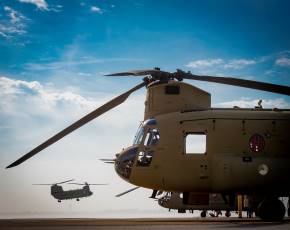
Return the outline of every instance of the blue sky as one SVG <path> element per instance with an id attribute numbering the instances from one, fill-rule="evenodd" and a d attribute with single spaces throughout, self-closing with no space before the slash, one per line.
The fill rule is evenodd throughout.
<path id="1" fill-rule="evenodd" d="M 180 0 L 176 1 L 126 0 L 85 0 L 81 1 L 45 0 L 1 0 L 0 5 L 0 133 L 1 138 L 0 165 L 3 168 L 30 149 L 88 112 L 120 93 L 139 83 L 142 78 L 113 78 L 103 77 L 106 73 L 136 69 L 159 67 L 164 70 L 173 71 L 178 68 L 198 74 L 208 74 L 220 76 L 231 76 L 279 84 L 290 85 L 290 38 L 289 1 L 252 0 L 246 1 L 192 1 Z M 28 186 L 32 183 L 47 183 L 69 179 L 75 172 L 74 168 L 79 168 L 78 162 L 86 166 L 75 177 L 94 183 L 112 181 L 115 187 L 110 194 L 106 189 L 100 194 L 107 196 L 126 190 L 130 186 L 117 177 L 111 168 L 96 161 L 96 158 L 108 158 L 130 144 L 136 128 L 143 117 L 145 90 L 139 90 L 127 102 L 63 140 L 17 169 L 7 170 L 0 174 L 0 179 L 6 186 L 2 190 L 2 202 L 18 202 L 10 192 L 20 188 L 28 194 L 26 208 L 10 208 L 10 213 L 41 210 L 42 197 L 46 197 L 45 201 L 50 212 L 56 212 L 55 203 L 44 190 L 35 190 Z M 259 99 L 263 99 L 265 107 L 290 108 L 290 99 L 286 96 L 235 87 L 192 81 L 191 83 L 211 93 L 214 106 L 233 106 L 254 107 Z M 136 191 L 136 202 L 131 202 L 132 197 L 111 201 L 124 209 L 134 208 L 133 204 L 142 200 L 142 207 L 149 209 L 156 208 L 151 201 L 143 201 L 144 196 L 148 197 L 150 193 Z M 111 206 L 98 199 L 98 210 L 107 210 Z M 96 207 L 86 203 L 80 210 L 90 210 L 95 211 Z M 55 161 L 67 163 L 65 172 Z M 34 196 L 40 196 L 38 202 L 32 202 Z M 87 146 L 86 153 L 78 153 L 83 150 L 82 146 Z M 68 212 L 70 206 L 64 206 L 64 211 Z M 100 169 L 107 175 L 100 175 Z M 16 184 L 20 177 L 21 185 Z"/>
<path id="2" fill-rule="evenodd" d="M 107 82 L 100 76 L 104 73 L 128 69 L 160 67 L 164 69 L 173 71 L 179 68 L 202 74 L 232 75 L 237 77 L 250 78 L 257 80 L 289 85 L 289 55 L 290 38 L 289 1 L 153 1 L 137 1 L 133 0 L 117 1 L 94 0 L 65 2 L 60 0 L 40 1 L 29 1 L 5 0 L 0 2 L 0 46 L 1 52 L 0 71 L 2 75 L 24 80 L 36 80 L 42 82 L 58 81 L 52 77 L 60 78 L 60 71 L 65 80 L 74 82 L 79 85 L 77 81 L 87 82 L 90 75 Z M 196 66 L 189 64 L 200 60 L 205 61 Z M 122 85 L 127 86 L 127 81 L 116 79 Z M 98 86 L 94 86 L 91 90 L 99 90 Z M 116 87 L 109 87 L 114 91 Z"/>

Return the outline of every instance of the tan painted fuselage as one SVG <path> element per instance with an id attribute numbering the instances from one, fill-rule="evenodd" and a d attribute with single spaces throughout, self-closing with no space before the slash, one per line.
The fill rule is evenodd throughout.
<path id="1" fill-rule="evenodd" d="M 148 87 L 145 112 L 145 119 L 154 118 L 157 124 L 144 126 L 144 133 L 153 128 L 158 128 L 160 135 L 160 139 L 157 145 L 149 146 L 144 145 L 145 134 L 141 143 L 137 145 L 139 151 L 154 151 L 151 164 L 146 167 L 139 167 L 135 158 L 131 172 L 130 177 L 125 179 L 135 185 L 158 190 L 182 192 L 208 193 L 212 192 L 217 193 L 228 192 L 253 194 L 274 194 L 280 196 L 288 196 L 290 192 L 289 178 L 290 174 L 290 110 L 285 110 L 256 108 L 250 109 L 230 108 L 232 109 L 210 108 L 210 94 L 186 83 L 173 81 L 165 84 L 155 84 Z M 205 152 L 201 154 L 187 153 L 185 141 L 186 136 L 191 133 L 202 133 L 206 137 Z M 251 148 L 251 140 L 255 135 L 262 138 L 261 148 L 256 151 Z M 172 89 L 167 90 L 168 85 L 177 86 L 180 90 Z"/>

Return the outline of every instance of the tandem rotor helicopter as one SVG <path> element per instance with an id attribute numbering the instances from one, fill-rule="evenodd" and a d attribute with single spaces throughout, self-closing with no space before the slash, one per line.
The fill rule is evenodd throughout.
<path id="1" fill-rule="evenodd" d="M 111 160 L 118 175 L 133 185 L 153 189 L 153 196 L 159 191 L 166 191 L 183 193 L 183 205 L 207 205 L 209 201 L 209 193 L 221 194 L 227 204 L 233 208 L 237 195 L 247 195 L 254 198 L 259 197 L 253 204 L 253 208 L 258 216 L 265 220 L 282 220 L 285 214 L 285 207 L 278 197 L 290 197 L 290 143 L 289 139 L 290 121 L 290 110 L 284 109 L 264 109 L 260 106 L 248 109 L 236 108 L 211 108 L 211 97 L 209 93 L 182 81 L 184 79 L 211 82 L 266 91 L 290 96 L 290 87 L 279 85 L 228 77 L 201 76 L 179 70 L 172 73 L 156 69 L 140 70 L 111 74 L 106 76 L 144 76 L 143 82 L 139 84 L 93 111 L 47 140 L 11 164 L 6 168 L 10 168 L 20 164 L 36 154 L 87 123 L 124 102 L 133 92 L 145 86 L 147 90 L 145 106 L 144 120 L 139 128 L 132 146 L 124 149 Z M 202 147 L 197 147 L 202 143 Z"/>
<path id="2" fill-rule="evenodd" d="M 79 201 L 81 197 L 82 198 L 91 196 L 93 193 L 90 189 L 89 185 L 108 185 L 106 184 L 88 184 L 87 182 L 81 183 L 67 183 L 73 181 L 73 179 L 65 181 L 51 184 L 32 184 L 35 185 L 47 185 L 51 186 L 51 195 L 60 202 L 63 200 L 74 199 L 76 199 L 76 201 Z M 61 184 L 65 184 L 65 183 L 69 184 L 82 185 L 84 186 L 82 188 L 67 190 L 63 190 L 62 186 L 59 185 Z"/>

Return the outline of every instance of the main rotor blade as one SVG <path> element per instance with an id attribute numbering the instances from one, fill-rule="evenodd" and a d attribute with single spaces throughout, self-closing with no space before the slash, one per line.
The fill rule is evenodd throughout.
<path id="1" fill-rule="evenodd" d="M 138 76 L 153 75 L 163 73 L 170 74 L 167 72 L 162 71 L 155 69 L 149 69 L 145 70 L 135 70 L 124 72 L 122 72 L 110 74 L 104 75 L 107 76 Z"/>
<path id="2" fill-rule="evenodd" d="M 116 195 L 115 197 L 119 197 L 124 195 L 137 189 L 141 187 L 135 187 L 126 191 Z"/>
<path id="3" fill-rule="evenodd" d="M 236 78 L 226 77 L 204 76 L 196 75 L 190 73 L 182 72 L 180 75 L 182 78 L 187 79 L 202 81 L 211 82 L 230 85 L 243 87 L 266 91 L 290 96 L 290 87 L 286 86 L 268 83 L 249 80 L 240 79 Z M 179 72 L 176 73 L 179 74 Z"/>
<path id="4" fill-rule="evenodd" d="M 18 165 L 30 158 L 42 150 L 46 148 L 59 140 L 70 133 L 84 125 L 97 117 L 110 110 L 122 103 L 128 98 L 130 94 L 146 85 L 146 82 L 141 82 L 143 83 L 139 84 L 126 92 L 118 96 L 100 107 L 93 111 L 74 123 L 58 133 L 46 141 L 29 152 L 5 168 L 10 168 Z"/>
<path id="5" fill-rule="evenodd" d="M 71 179 L 69 180 L 57 183 L 47 184 L 31 184 L 34 185 L 54 185 L 66 183 L 74 180 L 75 179 Z"/>
<path id="6" fill-rule="evenodd" d="M 61 184 L 66 183 L 72 181 L 74 181 L 74 179 L 71 179 L 69 180 L 57 183 L 54 184 Z"/>
<path id="7" fill-rule="evenodd" d="M 107 184 L 92 184 L 78 183 L 68 183 L 68 184 L 81 185 L 109 185 Z"/>

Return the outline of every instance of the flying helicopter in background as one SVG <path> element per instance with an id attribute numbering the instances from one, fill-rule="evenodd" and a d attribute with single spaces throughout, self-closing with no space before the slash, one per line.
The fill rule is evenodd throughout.
<path id="1" fill-rule="evenodd" d="M 51 184 L 32 184 L 35 185 L 47 185 L 51 186 L 51 195 L 60 202 L 63 200 L 76 199 L 76 201 L 79 201 L 81 197 L 82 198 L 91 196 L 93 193 L 90 189 L 89 185 L 108 185 L 106 184 L 88 184 L 87 182 L 81 183 L 67 183 L 73 181 L 73 179 L 65 181 Z M 66 184 L 64 183 L 78 185 L 83 185 L 83 187 L 82 188 L 67 190 L 63 190 L 62 186 L 59 185 L 62 184 Z"/>
<path id="2" fill-rule="evenodd" d="M 6 168 L 10 168 L 20 164 L 36 154 L 87 123 L 124 102 L 133 92 L 145 86 L 147 90 L 145 106 L 144 120 L 139 128 L 132 146 L 124 149 L 111 160 L 118 175 L 125 180 L 134 185 L 148 188 L 153 190 L 152 198 L 159 190 L 183 193 L 183 205 L 209 204 L 209 193 L 218 193 L 227 198 L 227 203 L 233 208 L 237 195 L 259 196 L 264 198 L 254 207 L 258 216 L 265 220 L 282 220 L 285 214 L 285 207 L 278 197 L 290 197 L 290 184 L 288 183 L 290 175 L 290 143 L 289 139 L 290 121 L 290 110 L 277 108 L 265 109 L 260 104 L 254 108 L 245 109 L 237 107 L 231 108 L 211 108 L 211 95 L 203 90 L 184 82 L 183 79 L 211 82 L 260 90 L 290 96 L 290 87 L 256 81 L 227 77 L 201 76 L 179 70 L 172 73 L 156 69 L 138 70 L 111 74 L 106 76 L 144 76 L 143 82 L 106 103 L 58 133 L 11 164 Z"/>

